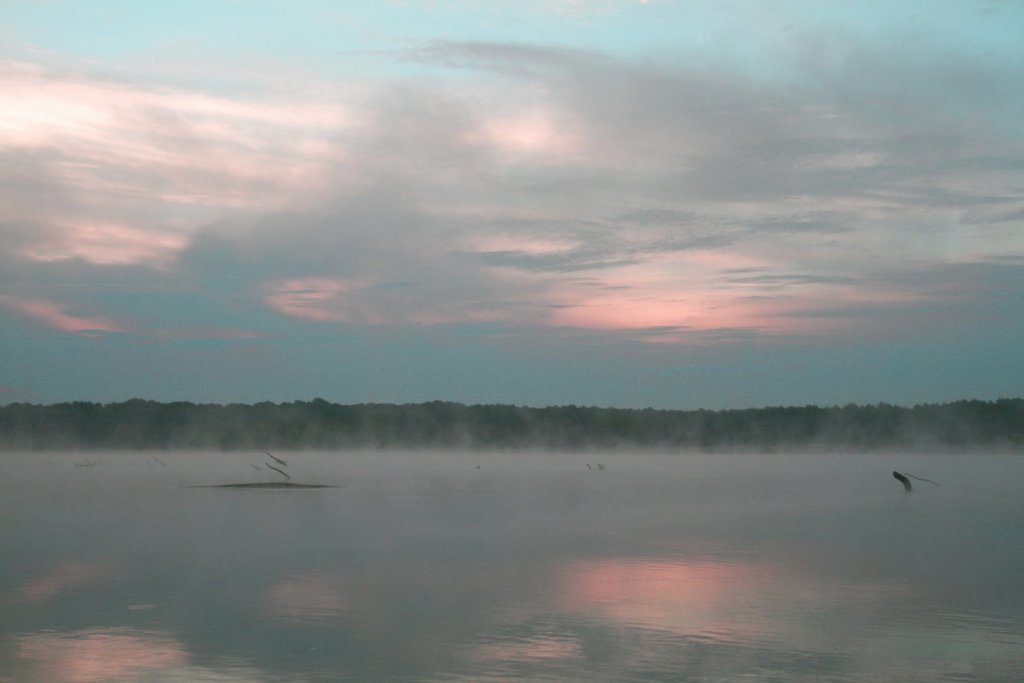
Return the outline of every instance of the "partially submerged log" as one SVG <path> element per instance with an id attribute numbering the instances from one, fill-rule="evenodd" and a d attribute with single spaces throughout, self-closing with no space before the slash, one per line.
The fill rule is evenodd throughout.
<path id="1" fill-rule="evenodd" d="M 311 489 L 324 489 L 339 488 L 338 486 L 321 484 L 308 484 L 285 482 L 259 482 L 255 483 L 238 483 L 214 485 L 196 485 L 189 488 L 217 488 L 240 489 L 282 489 L 289 490 L 302 489 L 306 490 Z"/>

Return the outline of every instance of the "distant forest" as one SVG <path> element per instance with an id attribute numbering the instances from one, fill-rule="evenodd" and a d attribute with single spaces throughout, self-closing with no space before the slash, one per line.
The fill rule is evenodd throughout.
<path id="1" fill-rule="evenodd" d="M 1024 398 L 989 401 L 972 400 L 908 407 L 883 404 L 870 405 L 779 407 L 732 410 L 687 410 L 625 409 L 569 406 L 536 408 L 507 405 L 467 405 L 439 401 L 417 404 L 336 404 L 320 399 L 293 402 L 219 405 L 182 402 L 165 403 L 138 399 L 109 404 L 75 402 L 47 405 L 16 403 L 0 407 L 0 450 L 96 449 L 219 449 L 224 450 L 409 448 L 486 449 L 670 449 L 714 451 L 747 450 L 840 449 L 844 450 L 1018 448 L 1024 447 Z"/>

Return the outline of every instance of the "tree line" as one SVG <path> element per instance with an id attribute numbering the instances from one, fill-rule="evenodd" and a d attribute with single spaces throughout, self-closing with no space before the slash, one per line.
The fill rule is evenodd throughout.
<path id="1" fill-rule="evenodd" d="M 470 405 L 438 401 L 415 404 L 336 404 L 324 400 L 226 405 L 134 399 L 115 403 L 72 402 L 46 405 L 15 403 L 0 407 L 0 450 L 114 449 L 220 449 L 225 450 L 403 448 L 506 449 L 593 449 L 664 448 L 710 451 L 820 449 L 875 450 L 894 448 L 924 449 L 1017 448 L 1024 446 L 1024 398 L 989 401 L 972 400 L 904 407 L 886 404 L 833 406 L 772 407 L 730 410 L 624 409 L 574 406 L 530 407 L 507 405 Z"/>

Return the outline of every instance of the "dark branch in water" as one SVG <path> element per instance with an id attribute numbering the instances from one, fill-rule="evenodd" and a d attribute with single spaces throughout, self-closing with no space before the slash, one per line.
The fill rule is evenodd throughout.
<path id="1" fill-rule="evenodd" d="M 192 486 L 188 488 L 211 488 L 234 489 L 287 489 L 291 490 L 304 489 L 318 489 L 339 488 L 338 486 L 317 484 L 307 484 L 284 482 L 264 482 L 260 483 L 243 483 L 212 485 Z"/>
<path id="2" fill-rule="evenodd" d="M 907 477 L 920 481 L 926 482 L 939 487 L 938 483 L 929 479 L 918 477 L 912 474 L 904 472 L 906 473 L 902 473 Z"/>
<path id="3" fill-rule="evenodd" d="M 290 480 L 292 478 L 287 473 L 280 469 L 268 463 L 265 463 L 267 467 L 268 467 L 276 471 L 284 476 L 288 479 Z"/>
<path id="4" fill-rule="evenodd" d="M 286 461 L 275 456 L 268 452 L 264 451 L 266 455 L 279 464 L 283 466 L 287 466 L 288 464 Z"/>
<path id="5" fill-rule="evenodd" d="M 910 480 L 903 474 L 897 471 L 893 471 L 893 477 L 900 481 L 903 485 L 906 492 L 912 492 L 912 486 Z"/>

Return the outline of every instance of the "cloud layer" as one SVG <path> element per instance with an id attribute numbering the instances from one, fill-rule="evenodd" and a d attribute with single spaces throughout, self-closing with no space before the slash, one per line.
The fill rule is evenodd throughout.
<path id="1" fill-rule="evenodd" d="M 0 93 L 10 105 L 0 115 L 0 263 L 6 284 L 0 303 L 6 317 L 63 333 L 254 339 L 288 322 L 326 336 L 364 326 L 392 329 L 465 326 L 486 329 L 485 338 L 603 335 L 608 342 L 683 349 L 723 342 L 781 344 L 795 341 L 927 339 L 944 326 L 983 325 L 999 338 L 1022 317 L 1024 280 L 1024 136 L 1018 68 L 971 54 L 860 41 L 802 31 L 790 42 L 787 78 L 774 80 L 688 62 L 666 52 L 627 57 L 613 51 L 522 42 L 436 40 L 374 53 L 399 74 L 387 78 L 307 79 L 287 89 L 242 95 L 202 87 L 113 77 L 92 66 L 10 60 L 0 63 Z"/>

